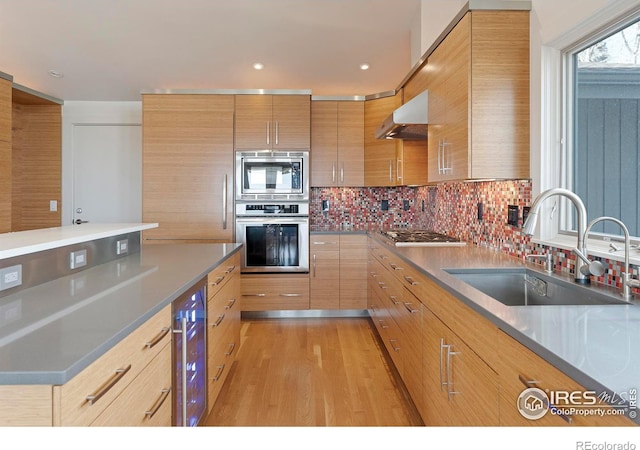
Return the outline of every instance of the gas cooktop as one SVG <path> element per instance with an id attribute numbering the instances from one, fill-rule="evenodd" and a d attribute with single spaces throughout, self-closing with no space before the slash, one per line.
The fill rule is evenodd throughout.
<path id="1" fill-rule="evenodd" d="M 390 230 L 380 231 L 381 235 L 389 241 L 391 245 L 408 247 L 413 246 L 464 246 L 466 243 L 455 238 L 429 230 L 410 230 Z"/>

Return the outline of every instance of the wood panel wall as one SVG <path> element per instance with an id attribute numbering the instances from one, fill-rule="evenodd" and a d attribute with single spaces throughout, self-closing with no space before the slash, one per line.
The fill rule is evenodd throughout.
<path id="1" fill-rule="evenodd" d="M 11 107 L 12 85 L 10 80 L 0 79 L 0 233 L 11 231 L 11 175 L 12 166 L 11 161 Z"/>
<path id="2" fill-rule="evenodd" d="M 14 103 L 12 110 L 12 125 L 13 129 L 11 151 L 11 231 L 18 231 L 61 226 L 61 179 L 62 175 L 61 160 L 61 105 L 56 104 L 44 105 L 26 105 Z M 49 209 L 50 200 L 56 200 L 58 204 L 57 211 L 51 213 Z"/>

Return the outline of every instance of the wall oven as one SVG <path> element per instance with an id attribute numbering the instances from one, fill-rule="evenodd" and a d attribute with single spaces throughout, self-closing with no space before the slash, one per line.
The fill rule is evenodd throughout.
<path id="1" fill-rule="evenodd" d="M 243 243 L 242 258 L 242 273 L 251 273 L 309 272 L 309 228 L 308 203 L 302 203 L 272 204 L 236 203 L 236 239 Z"/>
<path id="2" fill-rule="evenodd" d="M 309 195 L 308 159 L 309 151 L 291 151 L 287 152 L 266 150 L 258 151 L 236 151 L 236 188 L 235 192 L 237 201 L 285 200 L 290 201 L 308 201 Z"/>

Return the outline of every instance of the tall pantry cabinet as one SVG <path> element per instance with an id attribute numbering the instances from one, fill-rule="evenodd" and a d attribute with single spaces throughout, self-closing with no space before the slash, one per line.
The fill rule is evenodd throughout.
<path id="1" fill-rule="evenodd" d="M 143 222 L 158 222 L 160 227 L 142 232 L 144 243 L 199 242 L 231 242 L 233 238 L 233 181 L 234 95 L 177 94 L 144 94 L 143 99 Z"/>

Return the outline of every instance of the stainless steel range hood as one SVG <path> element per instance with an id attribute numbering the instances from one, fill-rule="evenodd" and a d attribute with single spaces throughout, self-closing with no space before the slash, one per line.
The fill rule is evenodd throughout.
<path id="1" fill-rule="evenodd" d="M 425 90 L 405 104 L 396 109 L 392 114 L 388 116 L 376 130 L 374 135 L 378 139 L 392 139 L 421 140 L 427 138 L 428 110 L 428 91 Z"/>

